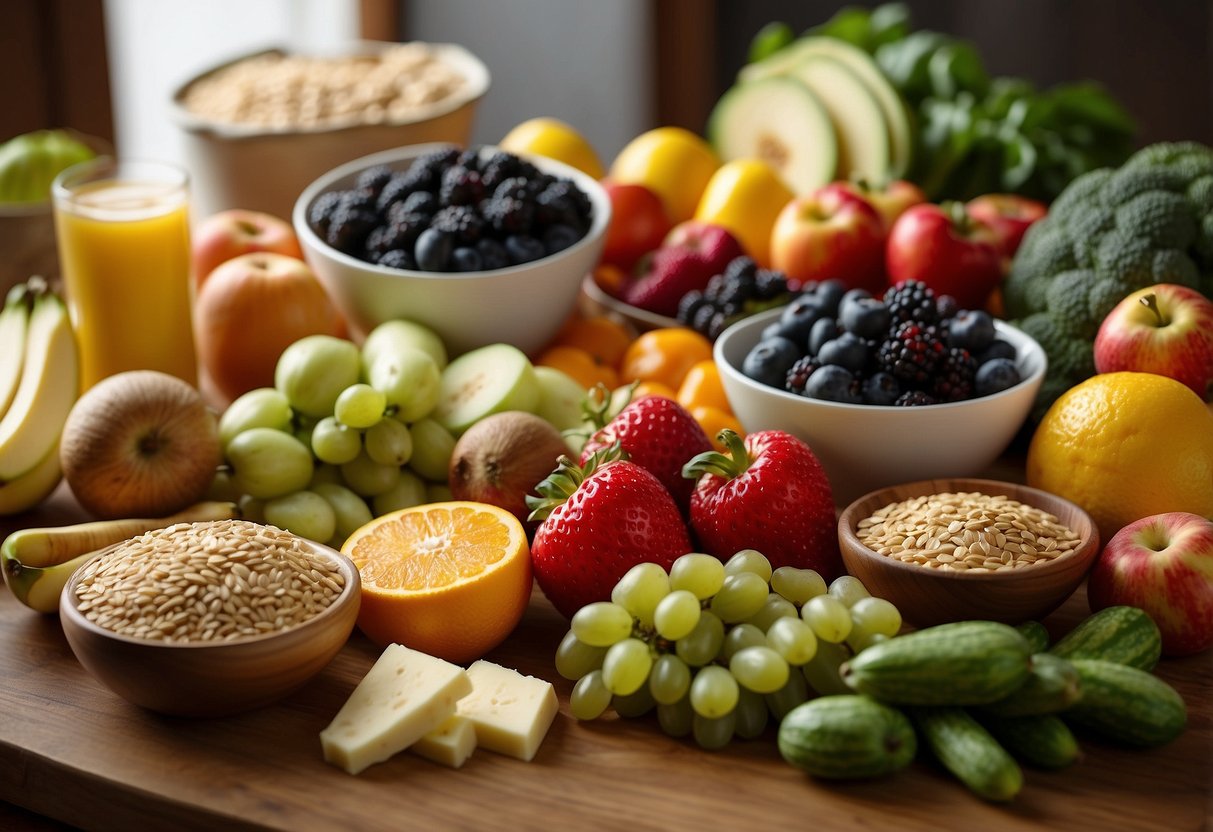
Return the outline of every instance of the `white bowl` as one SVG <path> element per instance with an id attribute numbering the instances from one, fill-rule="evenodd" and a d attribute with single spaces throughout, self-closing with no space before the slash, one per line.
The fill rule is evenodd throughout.
<path id="1" fill-rule="evenodd" d="M 747 433 L 771 429 L 787 431 L 809 444 L 825 469 L 839 506 L 878 488 L 919 480 L 972 476 L 985 470 L 1005 450 L 1027 417 L 1044 376 L 1047 360 L 1042 348 L 1030 336 L 1002 321 L 994 322 L 999 337 L 1017 348 L 1016 366 L 1024 380 L 1016 386 L 992 395 L 959 402 L 912 407 L 854 405 L 807 398 L 757 382 L 740 372 L 744 357 L 759 340 L 762 330 L 783 312 L 775 308 L 738 322 L 723 332 L 714 344 L 714 355 L 730 405 Z"/>
<path id="2" fill-rule="evenodd" d="M 585 236 L 567 249 L 533 262 L 502 269 L 466 273 L 413 271 L 383 267 L 356 259 L 329 246 L 312 230 L 306 219 L 311 204 L 323 193 L 350 188 L 363 170 L 383 163 L 395 170 L 405 170 L 414 159 L 448 145 L 428 144 L 405 147 L 366 156 L 333 169 L 307 187 L 294 205 L 293 222 L 307 261 L 353 327 L 364 334 L 386 319 L 409 318 L 432 328 L 441 336 L 453 356 L 490 343 L 509 343 L 530 354 L 547 344 L 576 306 L 583 277 L 593 268 L 601 253 L 611 212 L 609 197 L 595 179 L 569 166 L 543 157 L 526 157 L 543 172 L 572 180 L 589 198 L 594 209 L 591 225 Z"/>

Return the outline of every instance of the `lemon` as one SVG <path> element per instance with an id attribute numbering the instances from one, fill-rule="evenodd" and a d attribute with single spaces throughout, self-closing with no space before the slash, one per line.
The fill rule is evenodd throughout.
<path id="1" fill-rule="evenodd" d="M 569 165 L 596 179 L 603 178 L 603 167 L 594 149 L 587 139 L 565 122 L 553 118 L 541 117 L 525 121 L 510 130 L 498 144 L 501 149 L 517 154 L 540 155 Z"/>
<path id="2" fill-rule="evenodd" d="M 762 267 L 770 266 L 770 246 L 773 227 L 782 209 L 795 196 L 772 167 L 764 161 L 753 159 L 740 159 L 728 162 L 715 171 L 708 183 L 698 203 L 694 219 L 725 227 L 735 236 L 749 255 Z"/>
<path id="3" fill-rule="evenodd" d="M 1182 511 L 1213 517 L 1213 414 L 1194 392 L 1176 380 L 1148 373 L 1119 372 L 1097 375 L 1064 393 L 1048 410 L 1031 441 L 1027 461 L 1027 484 L 1069 499 L 1091 514 L 1104 541 L 1133 520 L 1161 513 Z"/>
<path id="4" fill-rule="evenodd" d="M 612 163 L 609 173 L 610 180 L 624 184 L 638 184 L 646 186 L 661 198 L 668 218 L 674 224 L 692 218 L 709 181 L 721 162 L 707 141 L 687 130 L 675 127 L 661 127 L 646 132 L 636 137 L 626 145 Z"/>

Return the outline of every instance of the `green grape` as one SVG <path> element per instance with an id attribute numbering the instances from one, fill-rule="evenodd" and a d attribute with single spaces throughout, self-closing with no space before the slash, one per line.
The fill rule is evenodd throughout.
<path id="1" fill-rule="evenodd" d="M 365 383 L 357 383 L 348 387 L 341 392 L 334 405 L 334 415 L 340 423 L 355 429 L 366 429 L 380 421 L 387 405 L 386 395 Z"/>
<path id="2" fill-rule="evenodd" d="M 760 736 L 767 726 L 769 715 L 764 696 L 742 687 L 739 692 L 739 698 L 735 712 L 736 716 L 735 732 L 737 736 L 743 739 L 754 739 Z"/>
<path id="3" fill-rule="evenodd" d="M 837 599 L 850 609 L 859 599 L 868 598 L 870 594 L 860 579 L 849 575 L 843 575 L 833 581 L 829 587 L 829 594 Z"/>
<path id="4" fill-rule="evenodd" d="M 808 700 L 809 696 L 808 684 L 803 673 L 799 672 L 791 672 L 789 676 L 787 683 L 777 691 L 764 696 L 768 708 L 771 714 L 777 721 L 781 721 L 791 710 Z"/>
<path id="5" fill-rule="evenodd" d="M 279 358 L 275 370 L 275 387 L 284 394 L 293 409 L 318 419 L 332 414 L 339 394 L 346 388 L 357 383 L 361 372 L 361 357 L 358 349 L 351 341 L 326 335 L 311 335 L 298 340 L 286 348 Z"/>
<path id="6" fill-rule="evenodd" d="M 736 652 L 750 646 L 767 646 L 767 637 L 760 628 L 748 623 L 742 623 L 730 628 L 724 639 L 719 657 L 727 662 Z"/>
<path id="7" fill-rule="evenodd" d="M 811 598 L 827 593 L 827 585 L 824 579 L 816 570 L 782 566 L 773 571 L 770 583 L 772 590 L 796 605 L 801 606 Z"/>
<path id="8" fill-rule="evenodd" d="M 715 557 L 701 553 L 689 553 L 676 559 L 670 567 L 670 586 L 672 590 L 683 589 L 689 591 L 701 601 L 710 598 L 719 591 L 725 578 L 724 565 Z"/>
<path id="9" fill-rule="evenodd" d="M 696 714 L 711 718 L 721 717 L 732 712 L 736 706 L 739 693 L 738 682 L 727 668 L 716 665 L 711 665 L 698 670 L 690 686 L 690 702 Z"/>
<path id="10" fill-rule="evenodd" d="M 395 408 L 395 415 L 402 421 L 411 423 L 428 415 L 437 404 L 440 396 L 441 372 L 432 355 L 414 346 L 379 353 L 366 366 L 366 377 L 370 385 L 384 394 L 387 404 Z"/>
<path id="11" fill-rule="evenodd" d="M 594 720 L 603 714 L 612 701 L 612 695 L 603 682 L 601 670 L 594 670 L 580 679 L 575 685 L 570 696 L 570 711 L 577 720 Z"/>
<path id="12" fill-rule="evenodd" d="M 658 657 L 654 663 L 649 677 L 649 688 L 655 701 L 659 704 L 672 704 L 682 699 L 687 693 L 691 680 L 691 674 L 687 665 L 674 654 L 667 653 Z"/>
<path id="13" fill-rule="evenodd" d="M 745 572 L 756 574 L 765 582 L 769 582 L 772 575 L 772 567 L 768 559 L 760 552 L 754 549 L 743 549 L 734 554 L 724 565 L 726 575 L 733 575 Z"/>
<path id="14" fill-rule="evenodd" d="M 395 485 L 387 491 L 372 497 L 372 508 L 376 517 L 380 516 L 402 509 L 424 504 L 428 501 L 426 482 L 408 468 L 401 468 L 399 472 L 399 477 Z"/>
<path id="15" fill-rule="evenodd" d="M 902 625 L 902 617 L 896 606 L 884 598 L 869 597 L 858 599 L 849 609 L 854 629 L 865 634 L 878 634 L 890 637 L 897 635 Z"/>
<path id="16" fill-rule="evenodd" d="M 261 499 L 255 498 L 245 493 L 239 498 L 238 503 L 241 518 L 250 522 L 261 524 L 266 523 L 264 513 L 265 501 Z"/>
<path id="17" fill-rule="evenodd" d="M 685 696 L 677 702 L 672 704 L 657 704 L 657 711 L 658 722 L 663 732 L 672 737 L 684 737 L 691 733 L 693 719 L 695 715 L 688 698 Z"/>
<path id="18" fill-rule="evenodd" d="M 882 634 L 853 628 L 852 632 L 847 636 L 846 643 L 851 649 L 856 654 L 882 641 L 888 640 L 889 637 Z"/>
<path id="19" fill-rule="evenodd" d="M 766 634 L 766 639 L 769 645 L 791 665 L 802 665 L 811 660 L 816 653 L 818 642 L 815 634 L 810 626 L 798 617 L 785 617 L 773 622 Z"/>
<path id="20" fill-rule="evenodd" d="M 652 628 L 654 624 L 654 614 L 658 603 L 669 593 L 669 581 L 665 570 L 657 563 L 639 563 L 628 570 L 620 579 L 611 591 L 611 600 L 628 611 L 646 628 Z"/>
<path id="21" fill-rule="evenodd" d="M 317 423 L 321 420 L 308 416 L 297 414 L 293 420 L 292 424 L 291 435 L 306 447 L 311 448 L 312 435 Z"/>
<path id="22" fill-rule="evenodd" d="M 799 611 L 794 604 L 776 593 L 771 592 L 768 596 L 760 610 L 750 618 L 748 622 L 765 632 L 776 621 L 781 618 L 788 617 L 799 618 Z"/>
<path id="23" fill-rule="evenodd" d="M 604 658 L 602 672 L 604 683 L 613 694 L 624 696 L 635 693 L 647 680 L 654 661 L 648 644 L 638 638 L 626 638 L 609 646 Z"/>
<path id="24" fill-rule="evenodd" d="M 643 684 L 636 691 L 630 694 L 613 696 L 612 705 L 618 715 L 625 718 L 637 718 L 643 716 L 653 710 L 657 704 L 649 689 L 648 685 Z"/>
<path id="25" fill-rule="evenodd" d="M 594 602 L 583 607 L 574 615 L 570 623 L 571 629 L 578 640 L 591 647 L 609 647 L 627 638 L 631 635 L 635 620 L 624 608 L 612 602 Z"/>
<path id="26" fill-rule="evenodd" d="M 852 656 L 845 645 L 819 641 L 817 651 L 813 658 L 802 667 L 803 673 L 809 685 L 821 696 L 855 693 L 842 679 L 839 673 L 840 665 Z"/>
<path id="27" fill-rule="evenodd" d="M 363 451 L 353 460 L 341 465 L 342 475 L 348 486 L 363 497 L 374 497 L 385 493 L 398 483 L 402 472 L 398 466 L 384 465 L 375 462 Z"/>
<path id="28" fill-rule="evenodd" d="M 362 436 L 357 430 L 339 423 L 335 417 L 329 416 L 318 421 L 310 434 L 310 445 L 312 452 L 319 461 L 333 465 L 343 465 L 356 459 L 362 450 Z"/>
<path id="29" fill-rule="evenodd" d="M 699 620 L 701 613 L 700 601 L 688 590 L 677 590 L 666 595 L 658 604 L 654 614 L 654 622 L 657 633 L 665 639 L 676 641 L 690 634 Z"/>
<path id="30" fill-rule="evenodd" d="M 740 684 L 757 693 L 771 693 L 780 689 L 786 684 L 789 674 L 789 665 L 778 652 L 767 646 L 751 646 L 738 651 L 729 659 L 729 670 Z"/>
<path id="31" fill-rule="evenodd" d="M 719 592 L 712 599 L 709 609 L 727 623 L 734 623 L 744 621 L 754 615 L 761 609 L 769 594 L 767 581 L 753 572 L 742 572 L 737 574 L 727 576 Z"/>
<path id="32" fill-rule="evenodd" d="M 238 434 L 227 446 L 225 456 L 233 472 L 234 483 L 240 492 L 259 499 L 271 499 L 303 490 L 312 477 L 313 461 L 310 450 L 289 434 L 261 426 Z"/>
<path id="33" fill-rule="evenodd" d="M 378 464 L 401 467 L 409 462 L 414 450 L 414 444 L 409 428 L 401 422 L 391 418 L 383 418 L 367 429 L 363 439 L 368 457 Z"/>
<path id="34" fill-rule="evenodd" d="M 365 501 L 351 490 L 341 485 L 325 483 L 313 485 L 311 490 L 325 499 L 333 510 L 336 519 L 334 538 L 340 538 L 342 542 L 363 526 L 372 521 L 373 517 Z"/>
<path id="35" fill-rule="evenodd" d="M 308 485 L 308 490 L 316 490 L 316 486 L 324 484 L 332 484 L 344 486 L 344 481 L 341 475 L 339 467 L 331 464 L 320 463 L 314 467 L 313 473 Z"/>
<path id="36" fill-rule="evenodd" d="M 607 648 L 600 646 L 590 646 L 579 640 L 571 629 L 564 637 L 558 647 L 555 656 L 555 665 L 558 673 L 565 679 L 575 681 L 601 668 Z"/>
<path id="37" fill-rule="evenodd" d="M 218 422 L 219 438 L 223 448 L 238 434 L 255 427 L 264 427 L 285 432 L 291 431 L 292 412 L 286 397 L 279 391 L 273 388 L 259 388 L 244 393 L 231 403 L 224 411 Z"/>
<path id="38" fill-rule="evenodd" d="M 716 750 L 726 747 L 731 740 L 735 729 L 736 719 L 736 713 L 731 711 L 727 714 L 718 718 L 707 718 L 697 713 L 694 714 L 692 722 L 692 732 L 698 745 L 705 750 Z"/>
<path id="39" fill-rule="evenodd" d="M 440 336 L 427 326 L 409 319 L 391 319 L 380 324 L 368 333 L 363 343 L 362 354 L 364 366 L 368 366 L 384 352 L 396 352 L 408 347 L 420 348 L 431 355 L 440 370 L 444 368 L 448 361 L 448 354 Z"/>
<path id="40" fill-rule="evenodd" d="M 812 597 L 801 610 L 802 619 L 811 627 L 818 638 L 833 643 L 842 642 L 850 632 L 852 624 L 849 611 L 841 602 L 831 595 Z"/>
<path id="41" fill-rule="evenodd" d="M 304 490 L 268 500 L 265 504 L 264 511 L 266 522 L 304 538 L 325 544 L 334 534 L 336 526 L 336 515 L 329 503 L 317 493 Z"/>
<path id="42" fill-rule="evenodd" d="M 419 475 L 427 480 L 435 482 L 446 482 L 449 476 L 448 472 L 456 441 L 455 437 L 434 419 L 424 418 L 411 423 L 410 430 L 413 442 L 413 451 L 408 465 Z"/>
<path id="43" fill-rule="evenodd" d="M 708 611 L 703 611 L 695 627 L 690 634 L 676 642 L 675 647 L 676 655 L 690 666 L 699 667 L 707 664 L 715 658 L 723 642 L 724 636 L 724 625 L 716 615 Z"/>

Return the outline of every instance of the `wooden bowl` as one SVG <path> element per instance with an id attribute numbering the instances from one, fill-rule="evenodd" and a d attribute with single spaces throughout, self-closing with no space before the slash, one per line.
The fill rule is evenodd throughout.
<path id="1" fill-rule="evenodd" d="M 918 627 L 971 619 L 993 620 L 1013 624 L 1045 617 L 1067 599 L 1081 583 L 1099 551 L 1099 532 L 1089 515 L 1073 503 L 1049 493 L 1018 484 L 978 479 L 932 479 L 879 489 L 855 500 L 842 512 L 838 525 L 838 536 L 844 565 L 850 574 L 860 579 L 872 595 L 883 597 L 896 605 L 906 621 Z M 1002 572 L 983 569 L 947 570 L 908 563 L 877 553 L 861 543 L 856 530 L 859 522 L 884 506 L 915 497 L 946 492 L 980 492 L 992 496 L 1001 495 L 1048 512 L 1079 535 L 1081 544 L 1069 553 L 1050 561 Z"/>
<path id="2" fill-rule="evenodd" d="M 122 635 L 96 625 L 79 611 L 75 589 L 83 570 L 77 570 L 60 595 L 60 619 L 69 644 L 81 664 L 100 681 L 131 703 L 164 714 L 189 717 L 216 717 L 247 711 L 275 702 L 301 687 L 332 660 L 350 637 L 359 610 L 361 586 L 358 570 L 349 559 L 329 547 L 305 541 L 315 554 L 332 559 L 346 581 L 340 595 L 323 611 L 292 629 L 224 642 L 164 643 Z M 98 552 L 99 557 L 115 548 L 108 547 Z"/>

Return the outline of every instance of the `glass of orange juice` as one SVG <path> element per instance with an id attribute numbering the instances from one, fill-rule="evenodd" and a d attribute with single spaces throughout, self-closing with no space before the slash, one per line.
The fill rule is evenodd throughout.
<path id="1" fill-rule="evenodd" d="M 69 310 L 80 348 L 82 391 L 104 378 L 123 371 L 142 369 L 159 370 L 197 385 L 197 368 L 191 316 L 190 249 L 188 209 L 188 177 L 184 170 L 166 163 L 120 160 L 104 157 L 71 167 L 57 176 L 52 188 L 59 254 Z"/>

